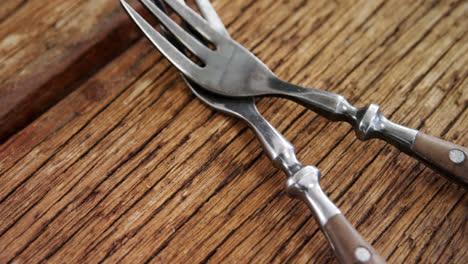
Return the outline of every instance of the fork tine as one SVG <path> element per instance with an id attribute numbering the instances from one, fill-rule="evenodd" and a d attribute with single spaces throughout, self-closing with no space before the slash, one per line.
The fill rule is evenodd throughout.
<path id="1" fill-rule="evenodd" d="M 184 0 L 165 0 L 166 3 L 181 17 L 189 24 L 205 38 L 214 44 L 222 38 L 222 35 L 210 26 L 205 19 L 204 19 L 185 4 Z"/>
<path id="2" fill-rule="evenodd" d="M 158 7 L 150 0 L 140 0 L 158 19 L 183 45 L 199 58 L 205 60 L 210 56 L 211 50 L 202 44 L 201 44 L 199 40 L 195 38 L 184 30 L 176 23 L 170 18 Z"/>
<path id="3" fill-rule="evenodd" d="M 188 58 L 184 55 L 157 31 L 145 20 L 124 0 L 120 0 L 122 5 L 129 15 L 148 38 L 159 51 L 180 71 L 191 78 L 196 80 L 202 69 Z"/>
<path id="4" fill-rule="evenodd" d="M 229 34 L 226 29 L 220 18 L 213 7 L 209 1 L 210 0 L 195 0 L 196 4 L 203 16 L 214 29 L 218 32 L 222 34 L 227 37 L 230 37 Z"/>

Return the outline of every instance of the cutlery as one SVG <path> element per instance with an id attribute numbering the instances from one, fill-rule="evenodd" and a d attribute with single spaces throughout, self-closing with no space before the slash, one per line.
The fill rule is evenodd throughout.
<path id="1" fill-rule="evenodd" d="M 317 222 L 327 238 L 337 257 L 341 263 L 387 263 L 345 218 L 341 212 L 325 194 L 319 184 L 320 171 L 315 166 L 304 166 L 297 159 L 293 145 L 264 118 L 258 111 L 252 97 L 232 98 L 217 95 L 200 88 L 197 84 L 183 76 L 186 83 L 193 93 L 202 101 L 209 106 L 217 110 L 244 120 L 254 131 L 262 144 L 265 151 L 275 166 L 283 170 L 288 177 L 286 185 L 288 194 L 292 197 L 301 200 L 307 204 Z M 219 33 L 229 37 L 227 31 L 218 16 L 209 2 L 205 0 L 195 0 L 196 4 L 206 20 Z M 171 43 L 183 52 L 182 48 L 168 31 L 163 28 L 164 33 Z M 161 12 L 166 12 L 162 2 L 158 0 L 153 1 L 159 6 L 149 5 L 155 8 L 160 8 Z M 136 12 L 123 0 L 122 4 L 130 15 Z"/>
<path id="2" fill-rule="evenodd" d="M 205 89 L 221 95 L 233 97 L 264 96 L 279 96 L 289 98 L 334 121 L 346 121 L 352 125 L 359 139 L 378 138 L 382 139 L 424 162 L 431 167 L 443 173 L 450 179 L 466 187 L 468 186 L 468 148 L 433 137 L 419 131 L 391 122 L 382 114 L 378 105 L 372 104 L 366 107 L 358 108 L 350 104 L 343 96 L 320 90 L 298 86 L 281 80 L 264 64 L 254 55 L 235 41 L 228 35 L 222 33 L 218 30 L 222 24 L 211 25 L 181 0 L 164 0 L 178 15 L 204 38 L 215 46 L 215 50 L 211 49 L 201 41 L 187 32 L 158 8 L 149 0 L 141 1 L 177 39 L 205 65 L 200 66 L 186 56 L 159 33 L 134 10 L 127 9 L 128 13 L 162 54 L 187 77 Z"/>

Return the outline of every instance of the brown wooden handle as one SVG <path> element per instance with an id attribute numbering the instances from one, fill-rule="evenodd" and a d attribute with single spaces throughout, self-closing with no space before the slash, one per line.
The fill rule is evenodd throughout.
<path id="1" fill-rule="evenodd" d="M 327 223 L 324 227 L 324 231 L 329 241 L 332 246 L 339 261 L 344 264 L 367 263 L 373 263 L 378 264 L 387 262 L 377 252 L 358 232 L 346 219 L 341 213 L 329 219 Z"/>
<path id="2" fill-rule="evenodd" d="M 412 148 L 415 153 L 431 165 L 444 172 L 457 181 L 465 185 L 468 185 L 468 163 L 467 159 L 468 155 L 468 148 L 439 139 L 420 132 L 418 132 Z"/>

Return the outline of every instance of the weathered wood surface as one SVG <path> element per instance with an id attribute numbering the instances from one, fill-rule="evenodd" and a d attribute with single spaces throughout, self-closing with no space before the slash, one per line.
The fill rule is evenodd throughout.
<path id="1" fill-rule="evenodd" d="M 250 130 L 241 122 L 217 113 L 204 105 L 191 94 L 173 67 L 143 38 L 135 43 L 135 30 L 125 18 L 109 19 L 116 13 L 121 14 L 115 1 L 103 1 L 94 9 L 95 1 L 11 1 L 1 2 L 0 17 L 1 102 L 14 92 L 8 83 L 14 79 L 33 92 L 47 89 L 45 85 L 20 81 L 43 74 L 44 65 L 61 70 L 46 77 L 54 83 L 50 91 L 58 95 L 43 100 L 53 105 L 66 91 L 71 93 L 0 146 L 0 262 L 32 263 L 39 262 L 131 262 L 176 263 L 221 262 L 330 263 L 336 260 L 305 205 L 290 199 L 284 193 L 285 176 L 273 167 Z M 351 103 L 360 106 L 373 102 L 380 104 L 384 113 L 394 121 L 466 146 L 468 123 L 467 103 L 468 95 L 468 4 L 464 1 L 298 1 L 239 1 L 218 0 L 213 3 L 233 37 L 252 51 L 285 80 L 343 94 Z M 358 141 L 348 124 L 331 122 L 285 99 L 268 98 L 258 100 L 259 109 L 295 146 L 302 163 L 315 165 L 322 170 L 322 187 L 353 224 L 390 263 L 466 263 L 468 259 L 468 200 L 466 191 L 391 146 L 376 140 Z M 48 26 L 60 21 L 71 25 L 95 13 L 100 13 L 85 25 L 74 24 L 79 33 Z M 15 47 L 8 44 L 20 30 L 37 34 L 21 34 L 24 44 Z M 89 51 L 103 43 L 110 49 L 104 57 Z M 65 69 L 78 69 L 71 78 L 59 75 Z M 126 44 L 113 43 L 112 36 L 126 36 Z M 74 41 L 81 41 L 86 48 L 71 51 Z M 115 24 L 94 31 L 107 18 Z M 33 23 L 27 13 L 50 23 Z M 48 55 L 44 42 L 58 48 Z M 30 22 L 30 27 L 18 27 L 17 21 Z M 68 57 L 89 58 L 89 63 Z M 97 32 L 108 34 L 96 41 Z M 132 46 L 116 58 L 125 46 Z"/>
<path id="2" fill-rule="evenodd" d="M 0 142 L 4 141 L 12 134 L 24 127 L 42 113 L 80 85 L 100 68 L 126 49 L 140 37 L 139 32 L 132 22 L 128 20 L 127 16 L 120 6 L 118 1 L 113 0 L 95 1 L 29 1 L 7 0 L 1 2 L 0 19 L 0 86 Z"/>

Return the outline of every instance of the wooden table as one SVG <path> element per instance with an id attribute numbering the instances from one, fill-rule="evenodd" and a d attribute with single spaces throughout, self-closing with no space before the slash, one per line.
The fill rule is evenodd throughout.
<path id="1" fill-rule="evenodd" d="M 84 1 L 3 0 L 0 6 L 0 193 L 0 262 L 29 263 L 41 262 L 90 263 L 104 262 L 203 263 L 328 263 L 337 262 L 306 206 L 284 194 L 285 176 L 272 166 L 254 135 L 244 123 L 216 112 L 204 105 L 190 93 L 175 69 L 156 51 L 129 20 L 116 0 Z M 388 0 L 333 1 L 215 0 L 213 4 L 233 37 L 263 60 L 278 76 L 294 83 L 343 94 L 352 103 L 359 106 L 377 102 L 390 120 L 460 144 L 468 146 L 468 3 L 464 1 L 422 1 Z M 296 146 L 299 158 L 306 164 L 316 165 L 322 172 L 322 187 L 353 224 L 390 263 L 468 263 L 468 197 L 465 190 L 395 148 L 379 140 L 359 141 L 348 124 L 331 122 L 285 99 L 267 98 L 257 100 L 260 111 Z"/>

